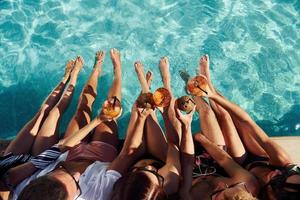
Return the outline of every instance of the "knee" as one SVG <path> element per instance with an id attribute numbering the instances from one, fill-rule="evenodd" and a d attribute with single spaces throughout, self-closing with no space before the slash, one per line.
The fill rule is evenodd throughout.
<path id="1" fill-rule="evenodd" d="M 48 117 L 57 117 L 61 114 L 60 113 L 58 106 L 56 106 L 52 108 L 49 113 Z"/>
<path id="2" fill-rule="evenodd" d="M 200 115 L 202 115 L 200 114 L 207 116 L 205 115 L 209 115 L 213 114 L 213 112 L 210 106 L 208 105 L 203 105 L 205 106 L 201 106 L 201 107 L 197 109 Z"/>
<path id="3" fill-rule="evenodd" d="M 229 120 L 231 120 L 231 116 L 230 115 L 227 111 L 223 110 L 220 110 L 218 113 L 217 117 L 220 119 L 228 121 Z"/>

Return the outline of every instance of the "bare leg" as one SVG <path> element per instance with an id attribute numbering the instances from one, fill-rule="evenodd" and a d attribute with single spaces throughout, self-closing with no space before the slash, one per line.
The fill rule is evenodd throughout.
<path id="1" fill-rule="evenodd" d="M 275 142 L 271 140 L 268 136 L 252 119 L 244 110 L 235 104 L 229 101 L 220 95 L 218 94 L 208 94 L 208 97 L 212 99 L 224 108 L 230 113 L 235 124 L 239 124 L 236 126 L 238 130 L 245 138 L 241 137 L 243 141 L 247 142 L 250 134 L 263 150 L 264 150 L 265 154 L 258 154 L 256 149 L 254 149 L 258 146 L 248 146 L 246 143 L 246 147 L 254 154 L 260 156 L 265 156 L 267 155 L 270 159 L 270 163 L 277 166 L 284 166 L 288 164 L 292 163 L 290 156 L 286 153 L 284 149 Z"/>
<path id="2" fill-rule="evenodd" d="M 199 114 L 200 119 L 200 123 L 202 132 L 209 140 L 222 148 L 225 146 L 225 143 L 223 135 L 215 115 L 213 111 L 209 105 L 201 98 L 203 97 L 194 97 L 194 98 L 196 105 L 196 109 Z"/>
<path id="3" fill-rule="evenodd" d="M 166 159 L 167 152 L 168 146 L 166 140 L 166 139 L 160 126 L 157 121 L 157 118 L 155 113 L 153 112 L 152 114 L 148 116 L 146 120 L 145 126 L 144 143 L 145 141 L 147 147 L 147 151 L 154 156 L 163 161 L 167 160 Z M 145 79 L 144 68 L 141 62 L 136 62 L 134 65 L 136 73 L 140 82 L 142 90 L 142 92 L 148 92 L 149 90 L 149 79 L 148 81 Z"/>
<path id="4" fill-rule="evenodd" d="M 228 152 L 238 163 L 243 163 L 245 156 L 246 152 L 242 142 L 238 134 L 234 124 L 229 113 L 223 108 L 219 105 L 212 101 L 210 101 L 210 104 L 215 114 L 223 134 Z M 210 88 L 212 92 L 215 92 L 215 90 L 212 83 L 210 78 L 209 65 L 209 59 L 208 55 L 205 55 L 200 58 L 199 67 L 199 73 L 207 77 L 207 81 Z"/>
<path id="5" fill-rule="evenodd" d="M 169 90 L 169 92 L 173 93 L 172 92 L 171 86 L 171 82 L 170 78 L 171 80 L 169 69 L 169 62 L 167 57 L 163 57 L 160 59 L 159 66 L 159 67 L 163 83 L 164 87 Z"/>
<path id="6" fill-rule="evenodd" d="M 254 137 L 248 134 L 246 135 L 245 127 L 233 116 L 228 113 L 223 107 L 217 104 L 212 100 L 210 100 L 213 109 L 218 119 L 220 125 L 223 132 L 224 136 L 229 152 L 234 157 L 240 157 L 237 155 L 242 155 L 241 153 L 246 149 L 242 146 L 246 144 L 246 148 L 251 152 L 257 155 L 266 155 L 264 151 L 260 145 L 256 141 Z M 208 84 L 212 92 L 218 94 L 213 85 L 210 78 L 209 67 L 209 58 L 207 54 L 200 59 L 199 68 L 199 72 L 207 77 Z M 244 142 L 241 142 L 241 138 L 242 140 Z"/>
<path id="7" fill-rule="evenodd" d="M 252 131 L 249 127 L 245 126 L 245 124 L 238 118 L 232 115 L 231 116 L 231 117 L 235 125 L 239 135 L 243 143 L 248 151 L 255 155 L 266 157 L 268 157 L 268 156 L 264 149 L 258 143 L 253 135 L 249 134 L 250 131 Z"/>
<path id="8" fill-rule="evenodd" d="M 147 71 L 146 76 L 146 80 L 150 90 L 151 86 L 151 85 L 153 77 L 153 73 L 151 71 Z"/>
<path id="9" fill-rule="evenodd" d="M 5 154 L 11 152 L 15 154 L 26 154 L 30 152 L 36 136 L 44 120 L 48 115 L 49 111 L 51 110 L 61 97 L 62 94 L 64 90 L 65 86 L 69 79 L 72 68 L 73 68 L 74 62 L 73 60 L 70 60 L 66 65 L 64 77 L 46 99 L 41 106 L 40 110 L 38 112 L 19 132 L 16 137 L 9 145 L 5 150 Z"/>
<path id="10" fill-rule="evenodd" d="M 111 58 L 114 68 L 114 78 L 112 86 L 109 91 L 108 96 L 108 98 L 115 96 L 121 101 L 121 74 L 122 76 L 121 65 L 120 54 L 117 49 L 111 49 L 110 54 Z"/>
<path id="11" fill-rule="evenodd" d="M 101 141 L 112 145 L 117 148 L 118 144 L 118 128 L 117 124 L 115 120 L 111 120 L 113 121 L 102 123 L 96 127 L 94 133 L 92 137 L 92 141 Z M 116 96 L 121 102 L 121 74 L 122 74 L 121 70 L 121 66 L 120 53 L 115 49 L 110 50 L 110 54 L 112 61 L 114 69 L 114 79 L 111 87 L 108 94 L 108 98 Z"/>
<path id="12" fill-rule="evenodd" d="M 80 129 L 91 121 L 92 107 L 93 104 L 97 94 L 97 91 L 98 79 L 100 75 L 102 70 L 102 66 L 104 58 L 105 55 L 103 51 L 98 51 L 96 54 L 95 59 L 95 63 L 90 76 L 81 93 L 78 104 L 77 109 L 74 115 L 70 121 L 66 130 L 64 137 L 65 138 L 71 135 Z"/>
<path id="13" fill-rule="evenodd" d="M 171 116 L 175 116 L 176 114 L 174 109 L 169 109 L 169 107 L 160 110 L 163 116 L 165 124 L 166 132 L 166 136 L 168 141 L 172 141 L 174 144 L 179 146 L 181 139 L 181 134 L 177 133 L 181 133 L 181 124 L 173 120 L 179 120 L 175 117 L 169 117 Z M 162 57 L 159 62 L 159 67 L 162 80 L 164 87 L 165 88 L 170 92 L 172 99 L 171 101 L 175 101 L 174 97 L 172 93 L 171 84 L 171 79 L 170 72 L 169 67 L 170 69 L 169 61 L 167 57 Z M 172 134 L 175 132 L 176 134 Z"/>
<path id="14" fill-rule="evenodd" d="M 133 105 L 131 112 L 131 114 L 130 119 L 128 124 L 127 133 L 132 132 L 137 120 L 138 116 L 136 109 L 136 107 L 135 109 Z M 153 76 L 152 72 L 148 71 L 146 75 L 147 84 L 150 86 L 148 87 L 150 87 L 152 80 L 152 74 Z M 143 134 L 142 148 L 141 146 L 142 153 L 145 150 L 146 146 L 145 138 Z M 155 113 L 153 116 L 157 117 L 156 116 Z"/>
<path id="15" fill-rule="evenodd" d="M 73 93 L 77 80 L 78 75 L 83 64 L 83 59 L 82 61 L 81 57 L 77 57 L 77 58 L 75 62 L 74 68 L 71 73 L 71 76 L 69 84 L 62 97 L 59 102 L 58 102 L 50 112 L 42 126 L 37 135 L 31 151 L 33 155 L 37 155 L 54 144 L 58 142 L 59 135 L 58 134 L 59 122 L 63 114 L 67 108 L 72 99 Z"/>

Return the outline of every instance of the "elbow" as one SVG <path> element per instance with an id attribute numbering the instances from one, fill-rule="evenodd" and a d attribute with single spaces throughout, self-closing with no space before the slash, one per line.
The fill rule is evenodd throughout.
<path id="1" fill-rule="evenodd" d="M 135 157 L 139 156 L 143 154 L 143 149 L 140 147 L 126 147 L 128 148 L 123 148 L 121 152 L 120 153 L 121 156 L 126 157 Z"/>
<path id="2" fill-rule="evenodd" d="M 135 154 L 136 154 L 137 150 L 137 148 L 127 148 L 123 150 L 122 149 L 121 155 L 128 156 Z"/>

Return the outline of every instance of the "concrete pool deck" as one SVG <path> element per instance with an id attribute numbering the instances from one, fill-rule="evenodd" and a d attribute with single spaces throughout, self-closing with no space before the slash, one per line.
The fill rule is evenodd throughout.
<path id="1" fill-rule="evenodd" d="M 277 142 L 280 146 L 284 148 L 292 158 L 295 164 L 296 164 L 300 165 L 300 136 L 283 136 L 281 137 L 272 137 L 273 140 Z"/>
<path id="2" fill-rule="evenodd" d="M 270 137 L 275 141 L 279 144 L 279 145 L 285 149 L 292 158 L 295 164 L 296 164 L 300 165 L 300 136 L 283 136 L 281 137 Z M 9 143 L 11 141 L 4 140 L 0 140 L 0 152 L 2 152 L 6 147 Z"/>

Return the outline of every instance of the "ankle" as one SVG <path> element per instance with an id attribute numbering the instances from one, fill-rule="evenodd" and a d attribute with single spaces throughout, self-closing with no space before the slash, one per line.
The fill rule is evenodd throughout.
<path id="1" fill-rule="evenodd" d="M 122 75 L 121 71 L 117 72 L 116 70 L 114 73 L 114 79 L 121 79 Z"/>

